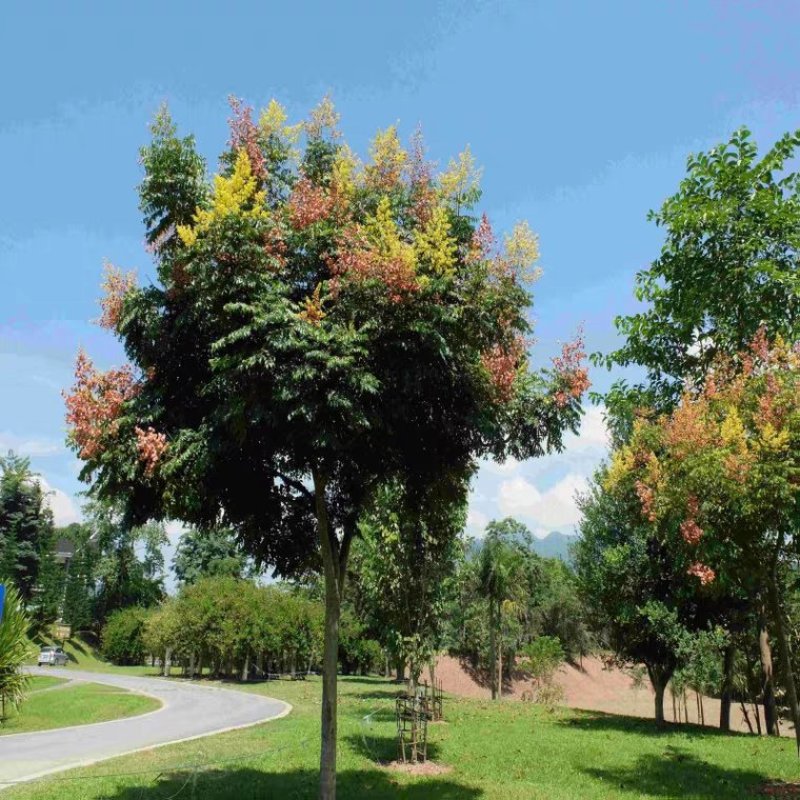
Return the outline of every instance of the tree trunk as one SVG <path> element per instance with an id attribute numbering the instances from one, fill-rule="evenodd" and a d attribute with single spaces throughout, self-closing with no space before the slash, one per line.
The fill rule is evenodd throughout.
<path id="1" fill-rule="evenodd" d="M 732 698 L 732 689 L 735 649 L 732 644 L 728 644 L 724 651 L 723 672 L 723 678 L 720 702 L 720 719 L 719 726 L 720 730 L 730 732 L 730 717 Z"/>
<path id="2" fill-rule="evenodd" d="M 790 646 L 784 623 L 783 614 L 779 595 L 777 571 L 777 563 L 774 561 L 768 583 L 769 595 L 774 619 L 780 654 L 786 686 L 786 691 L 791 717 L 795 730 L 795 734 L 798 757 L 800 757 L 800 710 L 798 706 L 796 687 L 792 667 L 792 662 Z"/>
<path id="3" fill-rule="evenodd" d="M 497 699 L 497 636 L 495 614 L 494 601 L 490 599 L 490 617 L 489 621 L 490 631 L 490 672 L 491 694 L 492 701 Z"/>
<path id="4" fill-rule="evenodd" d="M 242 668 L 241 677 L 241 681 L 247 681 L 249 677 L 250 667 L 250 658 L 249 653 L 245 657 L 244 662 Z"/>
<path id="5" fill-rule="evenodd" d="M 665 720 L 664 717 L 664 696 L 665 686 L 661 683 L 654 684 L 655 696 L 655 720 L 658 725 L 664 725 Z"/>
<path id="6" fill-rule="evenodd" d="M 772 650 L 770 645 L 765 610 L 763 606 L 759 611 L 759 648 L 763 679 L 762 699 L 764 708 L 765 726 L 768 735 L 778 735 L 777 724 L 777 709 L 774 691 Z"/>
<path id="7" fill-rule="evenodd" d="M 399 683 L 405 682 L 406 664 L 405 658 L 398 658 L 396 664 L 396 681 Z"/>
<path id="8" fill-rule="evenodd" d="M 330 581 L 326 577 L 326 591 L 322 677 L 323 682 L 321 726 L 320 793 L 320 800 L 335 800 L 336 791 L 337 683 L 337 671 L 340 606 L 337 587 L 328 585 Z"/>
<path id="9" fill-rule="evenodd" d="M 503 649 L 502 636 L 498 649 L 498 699 L 502 700 L 503 692 Z"/>
<path id="10" fill-rule="evenodd" d="M 167 648 L 164 655 L 163 668 L 162 673 L 164 677 L 169 677 L 171 670 L 171 664 L 172 650 L 171 648 Z"/>
<path id="11" fill-rule="evenodd" d="M 742 711 L 743 717 L 750 733 L 750 735 L 754 733 L 753 727 L 751 723 L 747 709 L 744 701 L 740 701 L 740 706 Z"/>
<path id="12" fill-rule="evenodd" d="M 660 668 L 653 668 L 647 666 L 648 673 L 655 693 L 655 720 L 657 725 L 663 726 L 665 722 L 664 711 L 664 696 L 666 687 L 669 681 L 670 674 Z"/>
<path id="13" fill-rule="evenodd" d="M 319 800 L 335 800 L 336 792 L 337 712 L 337 672 L 340 613 L 346 571 L 346 567 L 352 533 L 344 531 L 341 543 L 329 523 L 326 499 L 326 478 L 315 468 L 313 472 L 315 507 L 325 581 L 325 604 L 324 643 L 322 665 L 322 684 L 320 779 Z"/>

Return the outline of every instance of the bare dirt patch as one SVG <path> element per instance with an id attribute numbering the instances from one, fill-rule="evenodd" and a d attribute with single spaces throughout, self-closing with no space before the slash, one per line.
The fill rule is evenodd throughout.
<path id="1" fill-rule="evenodd" d="M 448 765 L 441 764 L 428 760 L 428 761 L 416 763 L 406 763 L 398 761 L 393 761 L 386 765 L 386 769 L 393 771 L 416 776 L 436 776 L 451 773 L 453 768 Z"/>
<path id="2" fill-rule="evenodd" d="M 639 684 L 626 672 L 614 667 L 608 667 L 599 657 L 585 657 L 580 665 L 564 664 L 555 679 L 564 691 L 564 705 L 572 708 L 653 719 L 654 713 L 654 695 L 648 679 Z M 487 678 L 457 658 L 445 655 L 439 658 L 436 667 L 436 678 L 442 681 L 444 691 L 455 695 L 479 699 L 489 699 L 491 695 Z M 696 697 L 691 693 L 679 707 L 668 692 L 665 701 L 665 715 L 669 721 L 679 721 L 702 724 Z M 703 698 L 703 716 L 707 727 L 718 726 L 720 711 L 719 699 Z M 530 681 L 515 680 L 503 686 L 503 700 L 521 700 L 522 694 L 531 689 Z M 747 732 L 749 729 L 738 703 L 731 708 L 731 726 L 734 731 Z M 782 723 L 781 734 L 789 736 L 794 735 L 790 724 Z M 753 717 L 755 710 L 751 706 L 748 710 L 752 726 L 756 727 Z M 759 713 L 763 726 L 763 709 L 759 708 Z"/>

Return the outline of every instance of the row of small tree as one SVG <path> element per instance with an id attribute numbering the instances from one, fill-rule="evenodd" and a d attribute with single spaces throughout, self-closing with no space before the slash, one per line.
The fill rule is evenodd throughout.
<path id="1" fill-rule="evenodd" d="M 168 675 L 172 666 L 179 666 L 186 675 L 234 679 L 264 678 L 269 674 L 299 674 L 319 670 L 321 661 L 323 606 L 301 589 L 284 586 L 261 586 L 250 580 L 227 577 L 199 577 L 195 582 L 185 585 L 177 595 L 152 608 L 132 607 L 112 613 L 102 630 L 101 643 L 103 655 L 116 664 L 140 664 L 151 659 L 161 664 Z M 345 615 L 339 658 L 343 672 L 364 672 L 382 668 L 383 655 L 379 644 L 365 635 L 363 627 L 353 617 Z"/>

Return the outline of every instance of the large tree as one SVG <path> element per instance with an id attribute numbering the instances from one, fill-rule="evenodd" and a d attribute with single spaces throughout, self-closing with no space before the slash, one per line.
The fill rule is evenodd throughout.
<path id="1" fill-rule="evenodd" d="M 375 137 L 364 167 L 342 140 L 332 104 L 326 99 L 302 126 L 287 126 L 284 111 L 274 100 L 256 122 L 250 109 L 234 100 L 229 146 L 210 187 L 191 137 L 179 138 L 165 110 L 155 120 L 152 143 L 141 152 L 145 175 L 140 191 L 148 241 L 156 259 L 157 281 L 138 289 L 131 277 L 110 269 L 101 321 L 120 336 L 132 365 L 100 374 L 81 353 L 75 385 L 67 400 L 73 440 L 96 495 L 123 502 L 131 519 L 176 517 L 200 526 L 230 525 L 251 554 L 286 575 L 310 566 L 321 566 L 326 581 L 326 609 L 322 715 L 321 798 L 335 797 L 336 709 L 336 654 L 340 607 L 350 546 L 362 514 L 378 488 L 393 479 L 421 497 L 435 493 L 443 503 L 463 503 L 469 477 L 482 456 L 528 458 L 560 446 L 564 430 L 577 424 L 580 397 L 587 384 L 579 344 L 569 345 L 550 371 L 531 372 L 525 337 L 529 333 L 527 277 L 539 250 L 527 224 L 517 228 L 498 251 L 487 220 L 478 223 L 470 210 L 480 195 L 473 160 L 466 152 L 438 177 L 425 160 L 420 138 L 407 153 L 392 126 Z"/>
<path id="2" fill-rule="evenodd" d="M 112 612 L 133 606 L 149 607 L 156 604 L 164 597 L 164 563 L 163 548 L 167 541 L 166 533 L 162 524 L 156 523 L 133 525 L 130 520 L 122 517 L 120 511 L 106 503 L 95 503 L 88 507 L 92 532 L 92 545 L 98 548 L 94 564 L 96 589 L 93 606 L 95 626 L 101 627 Z"/>
<path id="3" fill-rule="evenodd" d="M 669 537 L 652 525 L 643 512 L 636 490 L 634 477 L 603 468 L 598 471 L 591 489 L 579 499 L 582 516 L 579 537 L 573 551 L 581 590 L 593 625 L 620 663 L 630 665 L 644 664 L 654 689 L 655 721 L 661 725 L 664 721 L 664 694 L 669 681 L 680 664 L 681 647 L 694 632 L 705 628 L 711 618 L 711 590 L 703 591 L 697 579 L 686 573 L 691 562 L 687 554 L 675 553 Z"/>
<path id="4" fill-rule="evenodd" d="M 42 597 L 42 580 L 46 579 L 48 591 L 55 577 L 53 561 L 55 541 L 52 513 L 45 503 L 45 494 L 36 476 L 31 470 L 29 460 L 10 452 L 4 457 L 0 457 L 0 579 L 4 579 L 16 587 L 23 602 L 28 606 L 36 606 L 36 615 L 42 622 L 48 614 L 46 610 L 39 608 Z"/>
<path id="5" fill-rule="evenodd" d="M 243 578 L 249 573 L 247 558 L 238 545 L 233 532 L 224 528 L 218 528 L 208 531 L 195 528 L 191 528 L 181 534 L 172 564 L 173 571 L 179 584 L 190 584 L 205 576 L 225 576 Z"/>
<path id="6" fill-rule="evenodd" d="M 692 557 L 688 571 L 703 585 L 731 583 L 766 601 L 777 636 L 790 711 L 795 727 L 800 754 L 800 715 L 792 663 L 791 643 L 785 617 L 786 600 L 781 571 L 797 557 L 800 511 L 800 353 L 778 338 L 771 348 L 762 329 L 747 349 L 734 358 L 718 357 L 706 377 L 701 391 L 687 392 L 674 412 L 651 420 L 638 420 L 629 443 L 617 452 L 611 469 L 620 481 L 634 481 L 644 515 L 655 529 L 680 521 L 677 552 L 688 550 Z"/>
<path id="7" fill-rule="evenodd" d="M 794 342 L 800 332 L 800 173 L 794 167 L 800 131 L 784 135 L 761 158 L 748 130 L 741 128 L 727 142 L 688 158 L 686 175 L 675 194 L 648 217 L 666 233 L 662 251 L 649 268 L 637 273 L 635 295 L 648 306 L 640 312 L 616 318 L 616 327 L 625 340 L 620 349 L 597 359 L 609 367 L 635 365 L 645 368 L 648 381 L 633 387 L 619 380 L 605 400 L 622 432 L 629 430 L 632 410 L 639 405 L 654 405 L 663 411 L 676 403 L 687 384 L 701 382 L 717 354 L 733 355 L 749 345 L 760 326 L 765 324 L 771 337 L 780 334 Z"/>
<path id="8" fill-rule="evenodd" d="M 504 615 L 523 604 L 529 595 L 533 593 L 538 572 L 538 560 L 532 551 L 532 537 L 526 526 L 511 518 L 489 522 L 479 558 L 478 577 L 479 589 L 488 606 L 490 677 L 492 699 L 502 699 L 503 685 Z"/>

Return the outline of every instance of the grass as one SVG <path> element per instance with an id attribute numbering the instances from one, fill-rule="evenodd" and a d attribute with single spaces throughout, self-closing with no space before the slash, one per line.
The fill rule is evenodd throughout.
<path id="1" fill-rule="evenodd" d="M 42 646 L 59 646 L 63 648 L 68 658 L 66 667 L 91 672 L 120 673 L 124 674 L 154 676 L 159 674 L 158 668 L 149 666 L 118 666 L 103 660 L 98 651 L 87 639 L 80 636 L 74 636 L 65 642 L 57 641 L 41 635 L 34 643 L 34 650 L 29 664 L 36 665 L 36 655 Z"/>
<path id="2" fill-rule="evenodd" d="M 31 676 L 28 688 L 29 693 L 51 688 L 67 683 L 68 679 L 48 676 Z"/>
<path id="3" fill-rule="evenodd" d="M 671 727 L 661 732 L 649 721 L 567 710 L 550 713 L 528 704 L 448 699 L 445 703 L 446 722 L 429 727 L 429 754 L 438 762 L 452 766 L 451 773 L 434 777 L 415 777 L 390 771 L 378 765 L 394 758 L 393 685 L 379 679 L 343 678 L 340 682 L 339 797 L 385 800 L 573 800 L 577 798 L 689 798 L 696 800 L 751 798 L 760 785 L 771 779 L 798 780 L 800 767 L 791 741 L 722 734 L 693 727 Z M 14 788 L 3 795 L 10 800 L 159 800 L 175 797 L 188 800 L 288 800 L 316 797 L 320 695 L 319 679 L 243 686 L 237 688 L 282 698 L 295 706 L 289 717 L 259 726 L 136 754 Z"/>
<path id="4" fill-rule="evenodd" d="M 36 676 L 32 679 L 31 692 L 17 712 L 10 708 L 7 717 L 0 726 L 0 737 L 6 735 L 101 722 L 140 714 L 155 710 L 161 706 L 156 699 L 109 686 L 92 683 L 82 683 L 66 686 L 53 691 L 41 691 L 66 682 L 56 678 Z"/>

